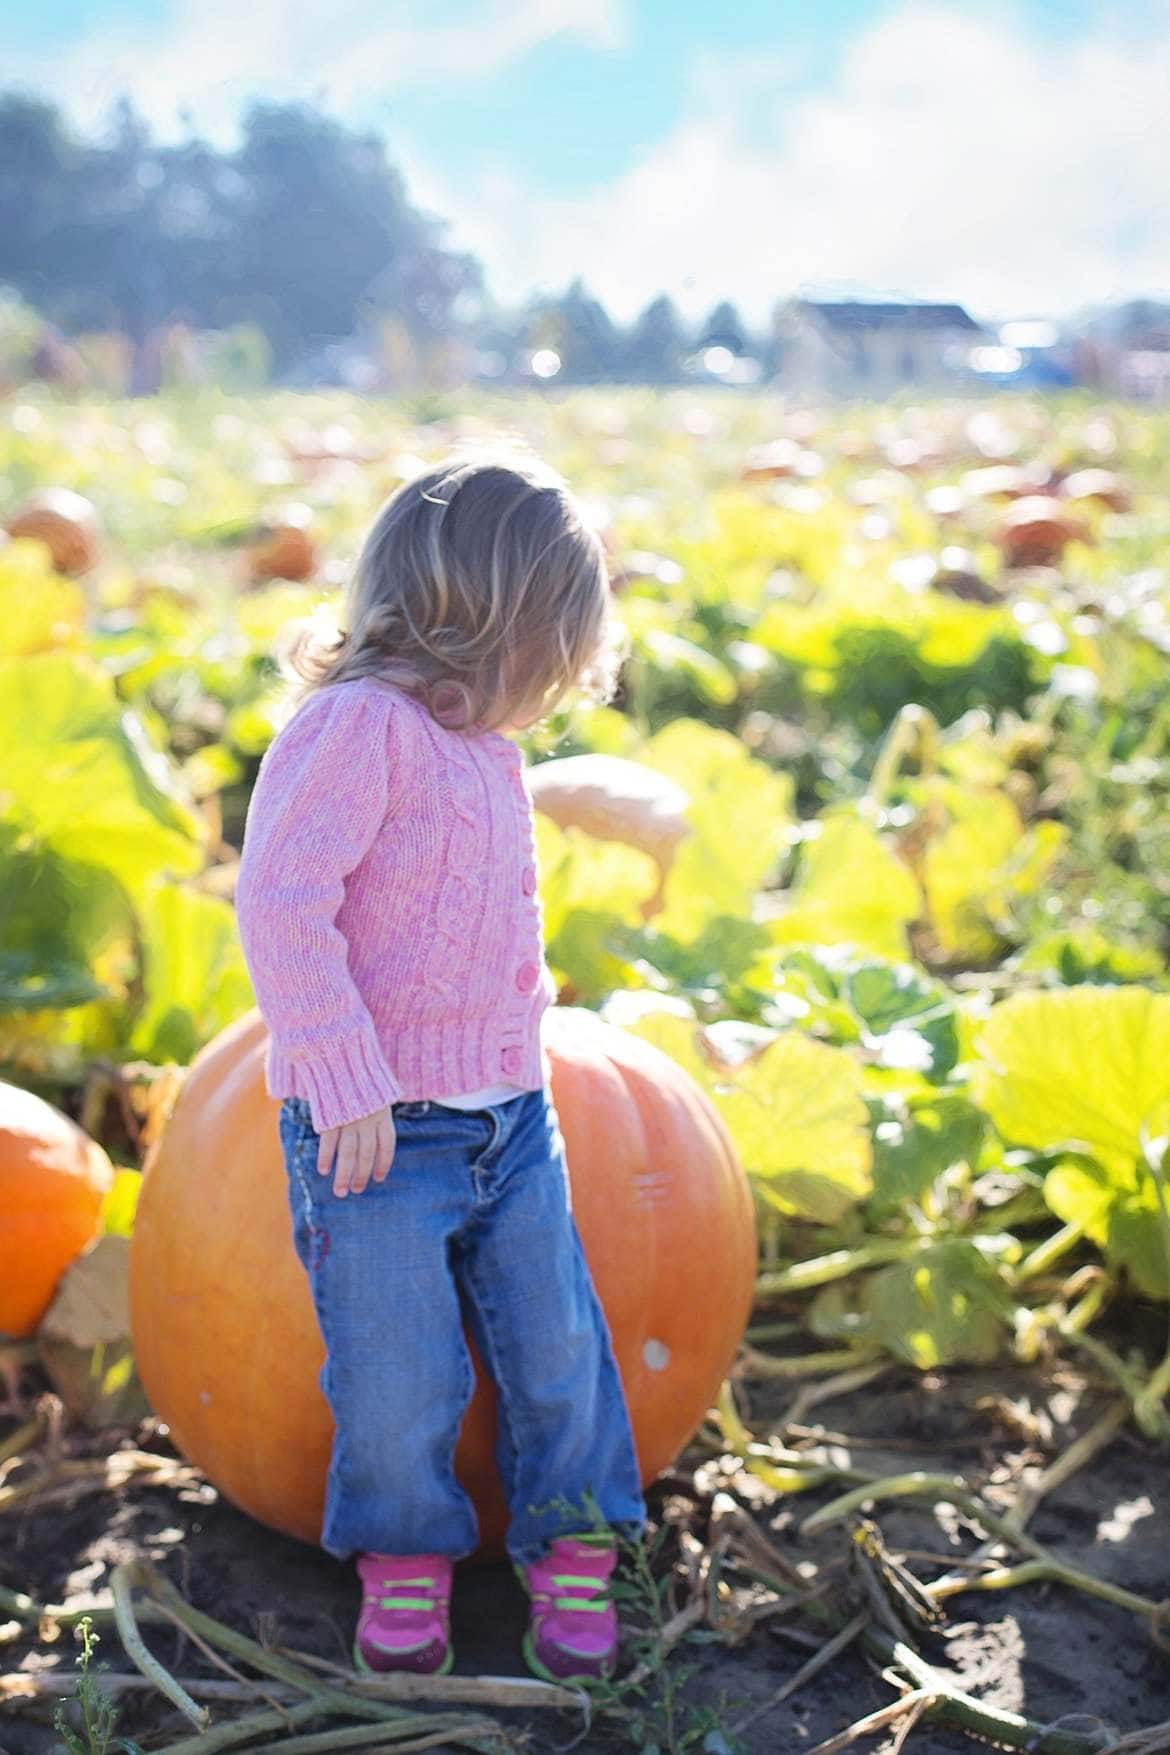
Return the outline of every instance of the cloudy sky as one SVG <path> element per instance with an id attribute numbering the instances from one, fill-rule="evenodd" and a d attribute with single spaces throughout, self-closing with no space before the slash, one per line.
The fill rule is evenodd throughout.
<path id="1" fill-rule="evenodd" d="M 662 289 L 694 315 L 729 295 L 754 319 L 795 289 L 963 299 L 981 316 L 1062 312 L 1114 297 L 1170 293 L 1170 0 L 727 0 L 449 0 L 440 8 L 430 0 L 34 0 L 7 15 L 1 80 L 54 96 L 85 129 L 97 130 L 123 92 L 168 135 L 187 125 L 228 141 L 250 96 L 309 97 L 344 119 L 382 130 L 418 201 L 451 219 L 453 240 L 478 253 L 500 298 L 561 287 L 577 273 L 624 319 Z"/>

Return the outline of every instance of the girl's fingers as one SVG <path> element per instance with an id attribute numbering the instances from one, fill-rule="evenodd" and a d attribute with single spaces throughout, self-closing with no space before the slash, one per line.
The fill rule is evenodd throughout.
<path id="1" fill-rule="evenodd" d="M 378 1145 L 378 1135 L 376 1125 L 364 1121 L 356 1127 L 355 1163 L 349 1191 L 359 1195 L 367 1186 L 375 1164 Z"/>
<path id="2" fill-rule="evenodd" d="M 391 1167 L 396 1146 L 396 1133 L 392 1119 L 388 1115 L 379 1126 L 378 1135 L 377 1155 L 372 1178 L 378 1182 L 384 1181 L 389 1173 Z"/>
<path id="3" fill-rule="evenodd" d="M 360 1194 L 371 1180 L 383 1181 L 390 1170 L 396 1143 L 393 1121 L 388 1111 L 322 1132 L 316 1166 L 320 1175 L 327 1175 L 336 1158 L 333 1188 L 335 1195 L 343 1197 L 350 1193 Z"/>
<path id="4" fill-rule="evenodd" d="M 351 1124 L 341 1129 L 337 1155 L 337 1164 L 333 1186 L 334 1194 L 339 1197 L 345 1197 L 349 1192 L 357 1166 L 357 1143 L 355 1127 Z"/>
<path id="5" fill-rule="evenodd" d="M 320 1175 L 325 1176 L 329 1174 L 340 1130 L 335 1128 L 323 1131 L 320 1137 L 317 1164 L 317 1170 Z"/>

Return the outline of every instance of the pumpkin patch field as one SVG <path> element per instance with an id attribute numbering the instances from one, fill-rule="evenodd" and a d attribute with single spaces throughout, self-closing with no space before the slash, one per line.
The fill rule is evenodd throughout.
<path id="1" fill-rule="evenodd" d="M 342 394 L 178 395 L 115 404 L 17 392 L 0 407 L 0 1752 L 398 1748 L 753 1752 L 1004 1747 L 1055 1755 L 1170 1749 L 1170 616 L 1170 414 L 1073 395 L 824 408 L 760 393 L 598 390 L 377 401 Z M 624 1666 L 592 1699 L 523 1678 L 519 1590 L 502 1561 L 490 1386 L 482 1374 L 457 1459 L 481 1514 L 482 1553 L 462 1571 L 452 1677 L 378 1689 L 349 1670 L 352 1574 L 314 1546 L 330 1432 L 317 1381 L 322 1351 L 290 1232 L 273 1101 L 263 1089 L 264 1033 L 237 936 L 232 897 L 250 788 L 280 719 L 282 653 L 299 622 L 330 623 L 365 525 L 396 485 L 455 448 L 503 436 L 563 469 L 605 543 L 626 657 L 613 701 L 569 706 L 524 736 L 548 960 L 559 990 L 547 1036 L 579 1227 L 613 1334 L 647 1486 L 652 1536 L 623 1566 Z"/>

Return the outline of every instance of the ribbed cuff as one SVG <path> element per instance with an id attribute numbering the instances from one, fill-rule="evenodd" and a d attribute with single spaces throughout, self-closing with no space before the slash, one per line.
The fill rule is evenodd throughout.
<path id="1" fill-rule="evenodd" d="M 307 1099 L 314 1128 L 320 1133 L 361 1118 L 390 1105 L 401 1097 L 401 1088 L 392 1076 L 372 1028 L 345 1039 L 335 1039 L 319 1047 L 311 1058 L 289 1055 L 270 1038 L 268 1061 L 268 1081 L 271 1095 L 293 1090 Z"/>

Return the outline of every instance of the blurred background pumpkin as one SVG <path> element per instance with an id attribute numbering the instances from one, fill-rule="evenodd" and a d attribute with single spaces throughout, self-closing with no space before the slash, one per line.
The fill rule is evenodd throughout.
<path id="1" fill-rule="evenodd" d="M 11 1084 L 0 1083 L 0 1335 L 22 1339 L 32 1334 L 49 1307 L 62 1274 L 96 1234 L 105 1195 L 113 1183 L 113 1170 L 106 1152 L 69 1118 L 33 1093 Z"/>

